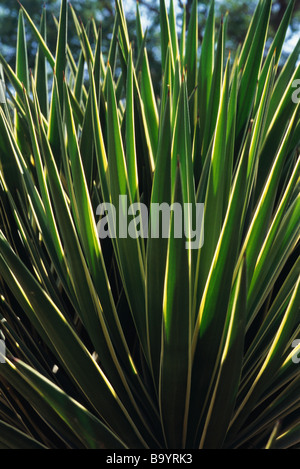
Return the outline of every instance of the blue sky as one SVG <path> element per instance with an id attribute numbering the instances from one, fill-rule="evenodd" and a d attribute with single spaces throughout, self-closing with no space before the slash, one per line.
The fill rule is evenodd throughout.
<path id="1" fill-rule="evenodd" d="M 287 38 L 284 47 L 285 52 L 290 53 L 292 52 L 297 43 L 300 39 L 300 30 L 296 32 L 291 36 L 291 30 L 289 29 L 287 34 Z M 124 0 L 123 3 L 124 7 L 125 15 L 131 15 L 135 12 L 136 6 L 136 0 Z M 144 31 L 149 24 L 147 17 L 147 10 L 141 6 L 140 9 L 142 23 Z M 154 0 L 151 2 L 147 2 L 158 6 L 159 4 L 158 0 Z M 170 0 L 166 0 L 167 9 L 169 6 Z M 176 13 L 177 2 L 178 1 L 174 1 L 175 9 Z M 216 0 L 216 3 L 220 3 L 221 0 Z"/>

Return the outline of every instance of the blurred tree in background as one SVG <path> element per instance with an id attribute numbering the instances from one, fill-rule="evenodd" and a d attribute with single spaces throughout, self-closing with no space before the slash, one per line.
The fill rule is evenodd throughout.
<path id="1" fill-rule="evenodd" d="M 229 13 L 227 31 L 227 43 L 233 52 L 245 36 L 246 30 L 258 0 L 243 1 L 239 0 L 215 0 L 219 22 L 223 14 Z M 92 17 L 95 19 L 97 26 L 102 28 L 103 48 L 104 58 L 114 22 L 114 0 L 72 0 L 71 4 L 86 26 Z M 148 29 L 147 43 L 148 53 L 154 83 L 159 83 L 159 79 L 155 81 L 155 76 L 160 77 L 160 59 L 159 0 L 139 0 L 140 9 L 144 27 Z M 17 0 L 10 2 L 0 0 L 0 52 L 14 69 L 15 65 L 15 47 L 16 41 L 19 5 Z M 44 4 L 41 0 L 23 0 L 22 4 L 38 26 L 43 8 L 47 9 L 47 44 L 54 54 L 55 50 L 57 29 L 53 17 L 59 18 L 60 0 L 48 1 Z M 270 26 L 270 35 L 272 38 L 283 16 L 289 0 L 274 0 Z M 289 40 L 294 43 L 300 36 L 300 0 L 296 0 L 293 17 L 287 40 L 287 45 Z M 135 36 L 135 0 L 124 0 L 124 6 L 133 43 Z M 193 0 L 173 0 L 177 10 L 179 28 L 183 15 L 183 9 L 186 8 L 186 19 L 188 23 Z M 199 36 L 201 41 L 210 0 L 199 0 Z M 72 51 L 76 59 L 76 50 L 80 51 L 79 42 L 71 16 L 69 16 L 68 34 L 70 42 L 73 46 Z M 33 58 L 37 45 L 28 26 L 27 31 L 28 44 L 29 66 L 33 68 Z M 288 47 L 282 51 L 284 55 L 289 52 Z M 92 43 L 92 27 L 90 35 Z"/>
<path id="2" fill-rule="evenodd" d="M 0 0 L 0 51 L 12 66 L 14 64 L 16 47 L 18 17 L 20 6 L 17 0 L 15 0 L 10 3 Z M 114 1 L 106 0 L 74 0 L 70 2 L 82 20 L 85 25 L 93 15 L 98 25 L 102 22 L 103 34 L 111 32 L 114 19 Z M 40 0 L 23 0 L 21 2 L 37 26 L 39 25 L 43 7 L 47 10 L 47 43 L 51 51 L 55 52 L 57 29 L 53 17 L 58 18 L 59 14 L 61 1 L 57 0 L 44 2 Z M 37 46 L 29 26 L 26 31 L 27 33 L 29 62 L 32 66 L 31 58 Z M 68 35 L 76 50 L 76 44 L 79 48 L 79 43 L 74 25 L 70 14 L 69 18 Z"/>

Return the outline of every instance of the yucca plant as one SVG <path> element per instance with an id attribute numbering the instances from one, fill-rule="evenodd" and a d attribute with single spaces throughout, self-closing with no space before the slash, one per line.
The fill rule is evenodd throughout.
<path id="1" fill-rule="evenodd" d="M 54 57 L 47 45 L 47 26 L 45 9 L 38 29 L 24 8 L 20 8 L 15 72 L 0 54 L 2 80 L 7 82 L 6 99 L 0 106 L 0 317 L 7 358 L 0 365 L 0 448 L 151 448 L 300 448 L 300 369 L 295 358 L 299 354 L 300 322 L 299 248 L 300 218 L 299 178 L 300 108 L 295 97 L 299 73 L 300 41 L 283 66 L 279 60 L 295 2 L 291 0 L 273 42 L 266 48 L 272 0 L 259 1 L 243 45 L 232 54 L 226 48 L 226 16 L 222 19 L 217 33 L 214 4 L 212 0 L 201 44 L 198 37 L 198 12 L 195 0 L 187 30 L 184 16 L 181 31 L 177 31 L 173 0 L 167 12 L 164 0 L 160 1 L 162 83 L 153 85 L 138 3 L 136 14 L 136 36 L 130 39 L 121 0 L 115 0 L 116 13 L 108 57 L 103 57 L 101 31 L 93 19 L 85 28 L 70 5 L 62 0 L 57 30 L 57 49 Z M 203 242 L 195 249 L 186 241 L 196 234 L 191 225 L 184 238 L 175 236 L 175 211 L 171 211 L 168 237 L 141 236 L 141 219 L 130 217 L 135 236 L 99 236 L 100 204 L 109 203 L 124 215 L 121 196 L 127 196 L 128 205 L 135 203 L 149 207 L 149 221 L 154 204 L 189 204 L 188 218 L 195 217 L 196 204 L 204 204 Z M 38 45 L 35 70 L 28 71 L 25 26 L 34 32 Z M 76 60 L 66 34 L 69 15 L 81 43 L 80 59 Z M 154 94 L 158 85 L 162 89 L 159 97 Z"/>

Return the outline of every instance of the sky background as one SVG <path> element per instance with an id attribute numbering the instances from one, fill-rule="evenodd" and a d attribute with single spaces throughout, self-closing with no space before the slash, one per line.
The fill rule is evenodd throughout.
<path id="1" fill-rule="evenodd" d="M 1 52 L 12 65 L 13 58 L 15 53 L 16 35 L 19 8 L 16 0 L 9 3 L 3 0 L 0 0 L 0 46 Z M 300 28 L 293 31 L 289 28 L 283 51 L 286 58 L 292 51 L 296 44 L 300 39 Z M 94 1 L 70 0 L 76 11 L 76 1 L 78 6 L 82 5 L 85 8 L 90 8 L 89 14 L 94 16 L 98 24 L 103 18 L 101 15 L 101 8 L 92 7 Z M 155 19 L 155 13 L 150 13 L 148 8 L 140 3 L 140 10 L 142 22 L 144 30 L 149 27 L 153 26 Z M 30 15 L 32 9 L 36 14 L 35 21 L 38 26 L 39 18 L 43 5 L 43 0 L 30 1 L 22 0 Z M 123 4 L 125 12 L 127 18 L 134 20 L 136 9 L 136 0 L 123 0 Z M 45 2 L 48 13 L 48 19 L 52 11 L 57 18 L 59 16 L 60 0 L 49 0 Z M 241 5 L 247 5 L 243 10 L 248 17 L 249 9 L 254 8 L 258 0 L 247 2 L 243 0 L 239 3 L 237 0 L 232 2 L 232 6 Z M 239 16 L 232 11 L 232 17 L 229 9 L 229 22 L 232 26 L 230 31 L 236 31 L 235 24 L 239 29 Z M 159 57 L 160 53 L 160 45 L 158 35 L 158 29 L 156 26 L 156 38 L 151 44 L 155 57 Z M 216 17 L 218 20 L 221 16 L 219 10 L 220 6 L 225 4 L 230 5 L 230 0 L 215 0 L 216 6 Z M 159 0 L 140 0 L 152 7 L 159 9 Z M 178 5 L 178 0 L 174 0 L 176 13 L 182 14 L 182 10 Z M 56 42 L 54 37 L 55 31 L 52 24 L 50 28 L 52 35 L 52 44 Z M 234 46 L 230 42 L 231 37 L 227 36 L 227 45 L 232 51 Z M 113 19 L 111 19 L 113 14 L 113 9 L 110 14 L 109 23 L 112 26 Z M 27 37 L 30 33 L 30 28 L 26 25 L 26 29 Z M 300 0 L 296 0 L 296 5 L 299 9 Z M 204 20 L 205 16 L 202 16 L 202 28 L 204 25 Z M 167 9 L 171 0 L 166 0 Z M 201 10 L 201 1 L 199 0 L 199 9 Z M 152 40 L 155 35 L 151 30 Z M 72 20 L 70 14 L 70 25 L 72 25 Z M 201 12 L 198 19 L 201 21 Z M 273 7 L 277 5 L 274 0 Z M 245 18 L 240 17 L 245 23 Z M 180 23 L 178 29 L 180 34 Z M 148 47 L 149 45 L 149 32 L 148 39 Z M 110 0 L 112 5 L 114 0 Z M 51 24 L 51 17 L 50 20 L 48 24 Z M 111 34 L 109 31 L 108 38 Z"/>
<path id="2" fill-rule="evenodd" d="M 284 49 L 286 53 L 291 53 L 297 43 L 300 39 L 300 30 L 292 32 L 291 28 L 289 27 L 287 37 L 285 42 Z M 136 4 L 136 0 L 126 0 L 123 2 L 124 10 L 126 15 L 135 15 Z M 150 25 L 150 21 L 147 17 L 147 8 L 141 5 L 140 8 L 142 23 L 144 30 Z M 178 8 L 178 4 L 175 0 L 174 4 L 175 6 L 175 14 L 179 13 L 180 9 Z M 151 2 L 154 6 L 155 5 L 159 6 L 159 2 L 155 0 Z M 216 6 L 220 5 L 223 1 L 216 0 Z M 170 0 L 166 0 L 167 9 L 169 8 Z M 300 58 L 299 61 L 300 64 Z"/>

